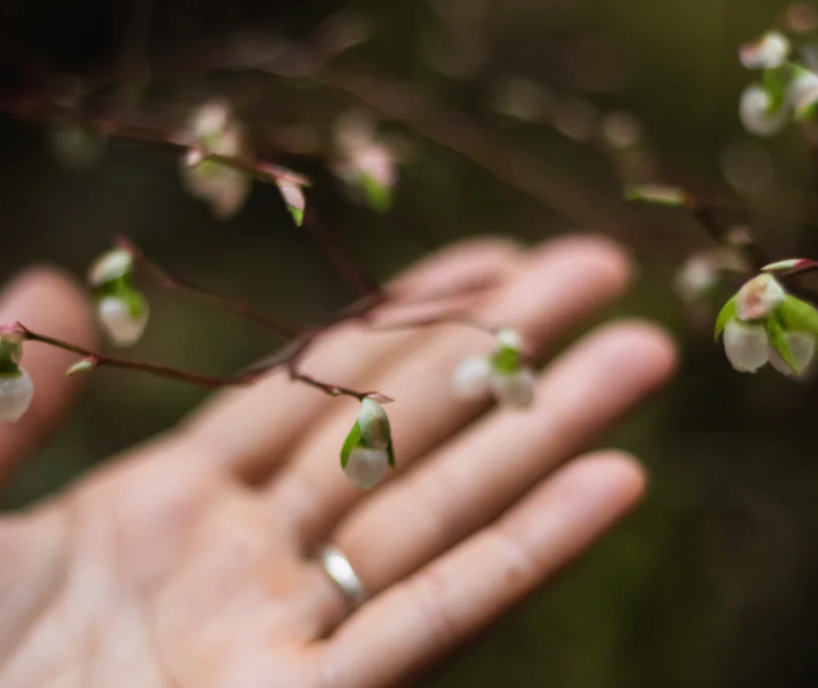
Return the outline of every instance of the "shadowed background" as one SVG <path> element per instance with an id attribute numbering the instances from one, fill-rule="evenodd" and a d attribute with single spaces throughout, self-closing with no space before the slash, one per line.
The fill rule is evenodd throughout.
<path id="1" fill-rule="evenodd" d="M 671 290 L 673 272 L 691 251 L 709 245 L 705 233 L 682 211 L 628 207 L 620 202 L 620 182 L 591 130 L 603 114 L 624 109 L 639 117 L 650 152 L 672 176 L 701 189 L 738 189 L 741 206 L 752 208 L 755 232 L 774 257 L 817 256 L 815 187 L 805 147 L 796 130 L 759 144 L 743 133 L 736 116 L 738 95 L 752 77 L 736 61 L 736 46 L 769 28 L 786 8 L 785 2 L 729 0 L 433 0 L 264 2 L 191 0 L 123 3 L 2 0 L 0 4 L 0 78 L 9 94 L 53 88 L 57 73 L 114 73 L 138 84 L 145 57 L 153 67 L 137 108 L 162 123 L 178 123 L 207 95 L 228 95 L 236 102 L 264 156 L 310 175 L 316 182 L 308 197 L 334 235 L 380 279 L 439 246 L 475 235 L 504 234 L 530 244 L 567 231 L 597 231 L 622 239 L 638 261 L 640 277 L 632 296 L 605 317 L 638 316 L 657 320 L 677 334 L 682 351 L 681 373 L 671 387 L 603 440 L 643 457 L 653 483 L 647 502 L 593 553 L 427 680 L 433 687 L 546 685 L 556 688 L 814 687 L 818 682 L 815 636 L 818 614 L 818 471 L 813 442 L 816 383 L 796 384 L 768 370 L 754 376 L 734 374 L 705 326 L 693 325 Z M 170 153 L 139 144 L 112 143 L 98 165 L 76 172 L 56 160 L 46 127 L 3 116 L 0 127 L 3 217 L 0 275 L 4 279 L 31 262 L 55 262 L 80 275 L 117 232 L 129 235 L 160 263 L 220 291 L 244 296 L 289 320 L 317 320 L 354 297 L 304 232 L 294 227 L 275 189 L 258 186 L 236 219 L 220 223 L 179 184 L 177 162 Z M 60 435 L 20 472 L 1 503 L 10 509 L 49 493 L 121 448 L 170 427 L 203 398 L 200 389 L 107 369 L 94 374 L 78 409 Z M 263 331 L 185 299 L 148 288 L 153 322 L 134 355 L 216 374 L 234 371 L 280 343 Z M 334 116 L 355 107 L 375 113 L 348 88 L 350 75 L 369 101 L 409 110 L 411 123 L 382 118 L 382 130 L 398 144 L 404 158 L 392 212 L 384 216 L 352 202 L 324 163 Z M 293 43 L 311 42 L 341 12 L 341 29 L 368 26 L 369 38 L 337 58 L 317 79 L 274 57 L 294 54 Z M 203 74 L 204 68 L 238 64 L 255 68 Z M 276 74 L 257 68 L 273 61 Z"/>

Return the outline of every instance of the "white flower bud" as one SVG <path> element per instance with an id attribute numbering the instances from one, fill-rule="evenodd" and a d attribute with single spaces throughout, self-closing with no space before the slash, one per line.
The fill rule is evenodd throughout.
<path id="1" fill-rule="evenodd" d="M 756 324 L 746 324 L 733 319 L 726 323 L 723 335 L 723 341 L 726 355 L 733 368 L 740 372 L 749 372 L 753 373 L 766 364 L 769 359 L 770 351 L 767 335 L 762 325 Z"/>
<path id="2" fill-rule="evenodd" d="M 784 337 L 794 361 L 801 372 L 800 375 L 805 373 L 813 360 L 815 351 L 815 336 L 806 332 L 785 332 Z M 770 347 L 769 361 L 775 369 L 788 376 L 795 376 L 799 375 L 783 359 L 774 348 Z"/>
<path id="3" fill-rule="evenodd" d="M 189 124 L 189 135 L 199 141 L 220 135 L 231 125 L 233 114 L 229 102 L 222 100 L 215 100 L 206 103 L 197 109 L 193 115 Z"/>
<path id="4" fill-rule="evenodd" d="M 15 422 L 21 418 L 31 405 L 34 393 L 33 383 L 29 375 L 24 369 L 20 368 L 20 375 L 0 376 L 0 421 Z"/>
<path id="5" fill-rule="evenodd" d="M 149 309 L 146 303 L 142 306 L 142 314 L 135 318 L 128 303 L 121 298 L 114 296 L 108 296 L 100 299 L 97 306 L 97 312 L 99 320 L 114 345 L 120 347 L 126 347 L 135 344 L 141 337 L 145 330 L 149 316 Z"/>
<path id="6" fill-rule="evenodd" d="M 783 104 L 776 112 L 770 112 L 772 101 L 770 96 L 760 84 L 751 84 L 745 88 L 741 96 L 739 106 L 739 117 L 746 130 L 750 133 L 762 136 L 770 136 L 781 131 L 788 122 L 790 111 L 788 104 Z"/>
<path id="7" fill-rule="evenodd" d="M 105 253 L 94 262 L 91 266 L 88 273 L 88 281 L 91 287 L 95 287 L 118 279 L 130 273 L 133 267 L 133 255 L 128 251 L 124 249 L 115 249 Z"/>
<path id="8" fill-rule="evenodd" d="M 512 349 L 516 351 L 520 350 L 522 346 L 522 340 L 520 335 L 517 331 L 509 329 L 502 329 L 497 334 L 497 342 L 500 347 Z"/>
<path id="9" fill-rule="evenodd" d="M 389 458 L 385 448 L 377 449 L 372 449 L 361 447 L 356 447 L 350 452 L 344 472 L 355 487 L 362 489 L 369 489 L 373 487 L 383 479 L 389 467 Z"/>
<path id="10" fill-rule="evenodd" d="M 374 449 L 385 449 L 390 442 L 391 432 L 387 414 L 378 402 L 368 397 L 362 400 L 357 420 L 365 446 Z"/>
<path id="11" fill-rule="evenodd" d="M 784 289 L 772 275 L 766 273 L 757 276 L 745 283 L 736 295 L 736 314 L 741 321 L 752 321 L 761 319 L 769 315 L 777 305 L 785 299 L 786 293 Z"/>
<path id="12" fill-rule="evenodd" d="M 509 374 L 495 372 L 490 378 L 489 383 L 492 394 L 500 404 L 511 408 L 522 409 L 528 408 L 532 404 L 534 399 L 535 377 L 532 371 L 522 367 L 519 371 Z"/>
<path id="13" fill-rule="evenodd" d="M 754 42 L 745 44 L 740 47 L 739 54 L 740 61 L 745 68 L 752 69 L 763 69 L 780 67 L 787 59 L 790 52 L 790 42 L 784 35 L 776 31 L 770 31 Z"/>
<path id="14" fill-rule="evenodd" d="M 462 361 L 455 371 L 453 378 L 453 389 L 455 396 L 461 399 L 476 399 L 484 397 L 489 389 L 489 381 L 492 374 L 491 361 L 485 357 L 469 357 Z"/>
<path id="15" fill-rule="evenodd" d="M 795 111 L 796 119 L 802 119 L 809 115 L 810 111 L 818 102 L 818 74 L 806 69 L 799 69 L 797 73 L 790 83 L 787 94 L 788 99 Z"/>

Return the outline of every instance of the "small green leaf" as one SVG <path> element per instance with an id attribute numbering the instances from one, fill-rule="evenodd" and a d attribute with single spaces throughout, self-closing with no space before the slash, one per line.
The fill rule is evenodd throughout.
<path id="1" fill-rule="evenodd" d="M 386 448 L 388 459 L 389 465 L 393 470 L 395 467 L 395 461 L 393 444 L 391 434 Z"/>
<path id="2" fill-rule="evenodd" d="M 23 374 L 17 363 L 9 357 L 4 357 L 0 359 L 0 377 L 4 378 L 19 377 Z"/>
<path id="3" fill-rule="evenodd" d="M 788 331 L 798 331 L 807 332 L 818 337 L 818 310 L 811 304 L 790 295 L 787 295 L 784 300 L 776 309 L 776 313 L 778 320 L 783 328 Z"/>
<path id="4" fill-rule="evenodd" d="M 378 212 L 385 213 L 390 210 L 392 203 L 392 189 L 388 186 L 376 181 L 372 176 L 367 174 L 361 178 L 361 186 L 365 194 L 370 207 Z"/>
<path id="5" fill-rule="evenodd" d="M 340 456 L 342 469 L 345 469 L 347 465 L 349 457 L 353 449 L 362 446 L 362 437 L 360 428 L 358 422 L 356 421 L 346 438 L 342 447 Z"/>
<path id="6" fill-rule="evenodd" d="M 771 345 L 792 370 L 797 374 L 801 374 L 803 372 L 794 357 L 785 336 L 786 332 L 779 320 L 774 314 L 765 320 L 764 327 Z"/>
<path id="7" fill-rule="evenodd" d="M 660 205 L 676 207 L 681 207 L 687 205 L 690 199 L 686 191 L 682 188 L 669 186 L 658 184 L 631 185 L 625 189 L 623 195 L 626 200 L 639 201 Z"/>
<path id="8" fill-rule="evenodd" d="M 289 206 L 289 210 L 294 222 L 296 226 L 300 227 L 303 225 L 304 217 L 304 210 L 301 209 L 295 206 Z"/>
<path id="9" fill-rule="evenodd" d="M 718 316 L 715 324 L 714 335 L 714 340 L 717 342 L 727 323 L 729 321 L 736 318 L 736 296 L 734 295 L 724 306 Z"/>
<path id="10" fill-rule="evenodd" d="M 516 373 L 519 369 L 519 365 L 520 355 L 518 349 L 511 347 L 501 347 L 493 356 L 491 360 L 492 368 L 499 373 L 508 374 Z"/>
<path id="11" fill-rule="evenodd" d="M 770 103 L 768 109 L 768 114 L 773 114 L 778 112 L 784 104 L 786 99 L 787 89 L 791 76 L 791 69 L 789 65 L 785 64 L 774 68 L 768 68 L 763 71 L 762 78 L 762 82 L 764 89 L 770 97 Z"/>
<path id="12" fill-rule="evenodd" d="M 93 358 L 84 358 L 70 366 L 66 372 L 67 376 L 83 373 L 94 369 L 97 365 L 97 360 Z"/>

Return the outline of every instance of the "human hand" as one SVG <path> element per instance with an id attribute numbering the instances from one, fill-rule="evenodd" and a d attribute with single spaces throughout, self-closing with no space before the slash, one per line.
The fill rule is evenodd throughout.
<path id="1" fill-rule="evenodd" d="M 357 412 L 354 400 L 332 398 L 275 374 L 250 388 L 225 391 L 177 430 L 129 452 L 37 508 L 0 520 L 0 686 L 6 687 L 185 688 L 374 688 L 402 681 L 485 626 L 603 535 L 642 496 L 645 480 L 638 463 L 619 452 L 599 451 L 577 457 L 590 440 L 665 380 L 673 369 L 673 346 L 654 326 L 632 322 L 605 325 L 551 361 L 538 384 L 535 404 L 528 412 L 514 413 L 451 397 L 451 373 L 464 355 L 486 351 L 479 333 L 445 328 L 375 334 L 355 325 L 341 325 L 316 342 L 302 368 L 339 383 L 380 390 L 398 400 L 389 409 L 397 455 L 397 471 L 371 493 L 354 490 L 338 465 L 338 449 Z M 566 330 L 616 298 L 628 283 L 629 265 L 618 249 L 599 239 L 568 238 L 526 251 L 498 241 L 479 241 L 448 249 L 412 269 L 395 283 L 405 293 L 420 296 L 446 285 L 493 276 L 499 285 L 469 304 L 478 317 L 518 329 L 532 348 L 545 354 Z M 0 321 L 20 320 L 68 340 L 89 343 L 90 321 L 81 292 L 63 277 L 40 270 L 15 283 L 0 302 Z M 26 343 L 26 365 L 38 385 L 33 408 L 18 425 L 0 427 L 0 477 L 38 440 L 71 399 L 64 353 Z M 370 598 L 354 611 L 313 555 L 327 541 L 345 553 Z"/>

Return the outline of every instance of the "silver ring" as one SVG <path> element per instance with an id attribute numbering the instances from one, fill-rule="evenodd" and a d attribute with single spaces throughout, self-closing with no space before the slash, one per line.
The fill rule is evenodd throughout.
<path id="1" fill-rule="evenodd" d="M 329 577 L 352 607 L 356 608 L 365 602 L 367 598 L 366 591 L 347 558 L 340 550 L 332 546 L 325 546 L 319 551 L 318 559 Z"/>

